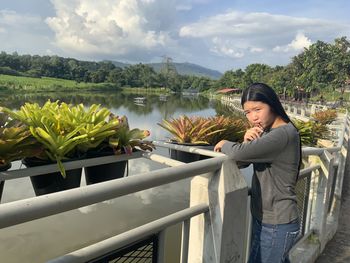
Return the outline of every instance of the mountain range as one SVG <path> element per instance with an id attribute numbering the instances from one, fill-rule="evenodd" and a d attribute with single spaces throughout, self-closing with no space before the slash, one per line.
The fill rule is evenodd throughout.
<path id="1" fill-rule="evenodd" d="M 177 71 L 180 75 L 192 75 L 199 76 L 208 77 L 212 79 L 218 79 L 223 75 L 221 72 L 200 66 L 201 65 L 199 65 L 186 62 L 184 63 L 173 63 Z M 156 72 L 160 72 L 161 69 L 163 65 L 163 63 L 144 63 L 147 65 L 151 66 Z M 123 68 L 131 65 L 131 64 L 115 61 L 111 61 L 115 66 Z"/>

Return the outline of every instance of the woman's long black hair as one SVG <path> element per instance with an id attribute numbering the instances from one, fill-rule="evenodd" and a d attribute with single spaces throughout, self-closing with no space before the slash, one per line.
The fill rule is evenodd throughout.
<path id="1" fill-rule="evenodd" d="M 248 101 L 253 101 L 262 102 L 269 105 L 271 109 L 274 113 L 282 118 L 285 122 L 290 123 L 298 130 L 297 128 L 287 115 L 277 95 L 271 87 L 266 84 L 262 83 L 253 83 L 247 88 L 243 91 L 241 99 L 241 104 L 243 108 L 244 103 Z M 300 170 L 301 163 L 302 157 L 302 153 L 300 135 L 299 136 L 300 154 L 300 158 L 298 168 L 299 172 Z"/>

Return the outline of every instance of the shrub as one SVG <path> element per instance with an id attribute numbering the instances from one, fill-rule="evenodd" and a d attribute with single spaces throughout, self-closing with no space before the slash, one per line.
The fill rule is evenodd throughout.
<path id="1" fill-rule="evenodd" d="M 337 116 L 337 114 L 336 110 L 330 109 L 328 110 L 316 112 L 311 116 L 314 121 L 317 122 L 321 123 L 323 125 L 331 124 L 332 122 L 336 120 Z"/>

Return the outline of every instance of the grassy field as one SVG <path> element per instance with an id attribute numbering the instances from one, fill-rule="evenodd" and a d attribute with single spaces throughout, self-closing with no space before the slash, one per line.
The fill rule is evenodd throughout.
<path id="1" fill-rule="evenodd" d="M 105 90 L 118 89 L 115 85 L 108 83 L 79 83 L 75 81 L 62 79 L 42 77 L 42 78 L 21 77 L 17 76 L 4 75 L 0 74 L 0 90 L 17 91 L 21 91 L 21 90 L 30 92 L 51 91 L 57 91 L 82 90 Z"/>

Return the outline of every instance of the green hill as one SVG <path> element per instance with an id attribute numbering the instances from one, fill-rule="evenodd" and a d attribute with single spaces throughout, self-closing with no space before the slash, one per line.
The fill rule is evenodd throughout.
<path id="1" fill-rule="evenodd" d="M 210 69 L 209 69 L 195 64 L 184 62 L 186 63 L 172 63 L 175 65 L 177 72 L 181 75 L 191 75 L 208 77 L 214 79 L 219 79 L 222 75 L 222 73 L 218 71 Z M 155 71 L 159 72 L 162 66 L 162 63 L 152 63 L 148 65 L 152 66 L 155 70 Z"/>
<path id="2" fill-rule="evenodd" d="M 222 75 L 222 73 L 218 71 L 210 69 L 209 69 L 195 64 L 184 62 L 186 63 L 173 63 L 176 68 L 177 72 L 181 75 L 192 75 L 199 76 L 208 77 L 212 79 L 219 79 Z M 147 65 L 153 67 L 156 72 L 160 72 L 161 69 L 163 64 L 161 63 L 148 63 Z M 120 62 L 116 61 L 111 61 L 115 66 L 123 68 L 130 65 L 130 64 Z"/>

